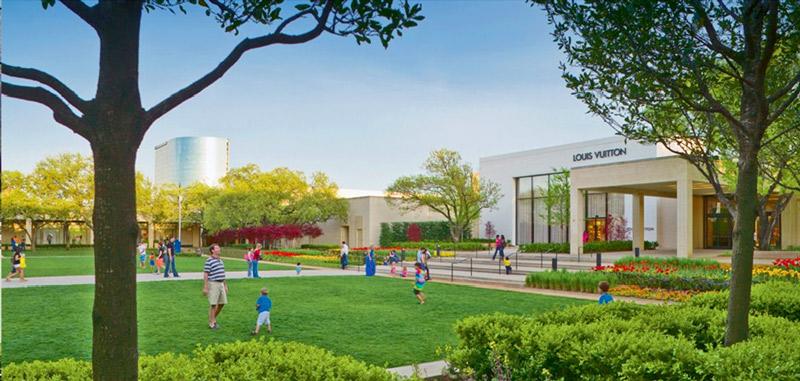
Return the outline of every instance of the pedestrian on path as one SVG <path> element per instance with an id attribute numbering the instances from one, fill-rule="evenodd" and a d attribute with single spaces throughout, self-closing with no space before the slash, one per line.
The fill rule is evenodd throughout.
<path id="1" fill-rule="evenodd" d="M 252 276 L 252 267 L 251 263 L 252 261 L 253 249 L 248 249 L 248 250 L 244 255 L 244 260 L 246 261 L 247 265 L 247 278 L 251 278 Z"/>
<path id="2" fill-rule="evenodd" d="M 143 269 L 145 268 L 147 256 L 146 253 L 147 244 L 143 241 L 137 246 L 138 255 L 139 255 L 140 268 Z"/>
<path id="3" fill-rule="evenodd" d="M 262 244 L 258 243 L 252 253 L 251 258 L 250 264 L 251 268 L 251 271 L 253 278 L 260 278 L 258 271 L 258 265 L 261 258 L 261 252 Z"/>
<path id="4" fill-rule="evenodd" d="M 344 270 L 348 267 L 348 262 L 349 248 L 345 241 L 342 241 L 342 243 L 340 251 L 340 259 L 341 269 Z"/>
<path id="5" fill-rule="evenodd" d="M 260 327 L 265 324 L 269 333 L 272 333 L 272 329 L 270 319 L 270 313 L 272 305 L 272 302 L 268 295 L 268 288 L 261 288 L 261 295 L 258 299 L 256 303 L 256 309 L 258 313 L 257 321 L 255 328 L 251 333 L 252 336 L 258 335 Z"/>
<path id="6" fill-rule="evenodd" d="M 501 235 L 500 238 L 500 248 L 499 252 L 501 260 L 503 257 L 504 259 L 504 250 L 506 247 L 506 243 L 507 243 L 506 239 L 504 235 Z"/>
<path id="7" fill-rule="evenodd" d="M 175 257 L 174 244 L 175 238 L 173 237 L 167 241 L 166 247 L 166 251 L 167 255 L 166 254 L 165 261 L 166 265 L 164 271 L 164 278 L 169 278 L 170 267 L 174 278 L 180 277 L 176 270 Z"/>
<path id="8" fill-rule="evenodd" d="M 501 246 L 500 239 L 500 235 L 496 235 L 495 242 L 495 250 L 493 255 L 492 260 L 495 260 L 497 255 L 500 251 Z"/>
<path id="9" fill-rule="evenodd" d="M 376 271 L 376 260 L 375 255 L 374 246 L 371 245 L 368 252 L 365 257 L 365 273 L 367 277 L 375 276 Z"/>
<path id="10" fill-rule="evenodd" d="M 209 249 L 211 256 L 205 261 L 204 268 L 204 279 L 203 294 L 208 297 L 209 309 L 208 323 L 210 329 L 219 329 L 217 319 L 227 301 L 228 287 L 225 278 L 225 273 L 224 264 L 220 256 L 221 247 L 217 244 L 212 244 Z"/>
<path id="11" fill-rule="evenodd" d="M 16 246 L 14 253 L 12 256 L 12 264 L 10 272 L 4 280 L 9 281 L 12 277 L 16 276 L 22 281 L 27 281 L 24 277 L 24 267 L 22 267 L 23 256 L 22 251 L 20 246 Z"/>

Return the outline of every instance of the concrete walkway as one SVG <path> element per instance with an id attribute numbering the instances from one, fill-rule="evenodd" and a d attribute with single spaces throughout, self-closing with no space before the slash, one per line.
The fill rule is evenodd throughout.
<path id="1" fill-rule="evenodd" d="M 94 284 L 94 275 L 85 275 L 81 276 L 60 276 L 27 278 L 25 283 L 14 278 L 10 281 L 2 281 L 2 288 L 15 288 L 43 286 Z M 321 276 L 356 276 L 362 274 L 351 271 L 345 271 L 333 269 L 323 270 L 312 270 L 304 269 L 299 276 L 292 270 L 274 270 L 261 272 L 261 278 L 296 277 Z M 203 272 L 183 272 L 178 279 L 172 277 L 164 279 L 163 275 L 149 274 L 137 274 L 137 282 L 171 281 L 182 280 L 203 280 Z M 247 272 L 243 271 L 226 272 L 227 279 L 242 279 L 247 278 Z"/>
<path id="2" fill-rule="evenodd" d="M 398 375 L 402 377 L 410 377 L 416 374 L 418 376 L 424 379 L 442 376 L 445 372 L 448 366 L 444 360 L 437 361 L 411 365 L 409 365 L 386 369 L 390 372 Z"/>

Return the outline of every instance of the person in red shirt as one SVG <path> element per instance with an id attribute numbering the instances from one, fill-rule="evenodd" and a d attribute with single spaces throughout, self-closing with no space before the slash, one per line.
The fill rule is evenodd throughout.
<path id="1" fill-rule="evenodd" d="M 258 262 L 261 258 L 261 252 L 262 244 L 258 243 L 252 253 L 251 262 L 250 260 L 251 271 L 253 278 L 260 278 L 258 271 Z"/>

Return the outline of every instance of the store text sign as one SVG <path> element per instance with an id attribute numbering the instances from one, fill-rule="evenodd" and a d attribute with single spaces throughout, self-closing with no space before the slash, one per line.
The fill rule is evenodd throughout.
<path id="1" fill-rule="evenodd" d="M 627 155 L 627 148 L 612 148 L 614 149 L 601 150 L 581 153 L 573 154 L 573 162 L 585 161 L 623 156 Z"/>

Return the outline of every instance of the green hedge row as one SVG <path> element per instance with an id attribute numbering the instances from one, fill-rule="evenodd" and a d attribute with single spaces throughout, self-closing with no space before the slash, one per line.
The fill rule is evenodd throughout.
<path id="1" fill-rule="evenodd" d="M 698 307 L 681 305 L 654 305 L 644 306 L 625 303 L 613 303 L 605 306 L 590 305 L 565 309 L 534 317 L 499 314 L 466 318 L 456 324 L 459 345 L 445 349 L 452 373 L 468 379 L 500 379 L 526 380 L 787 380 L 800 378 L 800 352 L 796 349 L 800 337 L 800 325 L 784 319 L 770 316 L 754 316 L 751 320 L 750 340 L 728 347 L 723 347 L 725 312 Z"/>
<path id="2" fill-rule="evenodd" d="M 341 245 L 337 244 L 303 244 L 299 247 L 302 249 L 306 249 L 317 250 L 326 251 L 332 249 L 339 249 Z"/>
<path id="3" fill-rule="evenodd" d="M 380 246 L 395 246 L 399 242 L 404 242 L 408 241 L 407 231 L 410 224 L 417 224 L 420 228 L 422 241 L 451 241 L 450 224 L 446 221 L 427 221 L 423 222 L 403 222 L 381 223 L 381 231 L 379 240 Z M 472 236 L 468 230 L 465 234 L 466 239 Z"/>
<path id="4" fill-rule="evenodd" d="M 617 283 L 617 279 L 614 273 L 594 272 L 568 272 L 564 269 L 557 271 L 550 271 L 534 272 L 527 274 L 525 282 L 527 287 L 593 293 L 597 292 L 598 283 L 602 281 L 607 281 L 613 288 Z"/>
<path id="5" fill-rule="evenodd" d="M 475 251 L 488 250 L 489 246 L 488 244 L 476 242 L 438 242 L 423 241 L 419 242 L 396 242 L 391 245 L 394 246 L 399 246 L 407 249 L 407 251 L 417 249 L 421 247 L 426 247 L 430 252 L 434 256 L 437 244 L 441 250 Z"/>
<path id="6" fill-rule="evenodd" d="M 381 368 L 363 363 L 348 356 L 337 356 L 326 350 L 303 344 L 290 342 L 254 340 L 246 342 L 238 342 L 214 345 L 195 350 L 192 356 L 165 353 L 153 356 L 141 356 L 139 364 L 139 379 L 144 380 L 326 380 L 398 380 L 398 377 Z M 38 361 L 16 364 L 7 364 L 3 370 L 3 380 L 18 380 L 22 381 L 51 380 L 90 381 L 92 377 L 91 362 L 71 359 L 63 359 L 58 361 L 46 362 Z"/>
<path id="7" fill-rule="evenodd" d="M 633 246 L 632 241 L 626 240 L 621 241 L 599 241 L 589 242 L 583 245 L 583 252 L 587 254 L 601 252 L 610 252 L 629 251 L 633 250 Z M 520 252 L 531 253 L 570 253 L 570 246 L 568 242 L 564 243 L 532 243 L 520 245 Z M 652 250 L 658 247 L 658 243 L 653 241 L 645 241 L 645 250 Z"/>
<path id="8" fill-rule="evenodd" d="M 797 283 L 782 281 L 770 281 L 763 283 L 753 285 L 751 293 L 751 311 L 754 313 L 783 317 L 800 323 L 800 287 Z M 689 304 L 693 305 L 721 310 L 726 310 L 728 305 L 729 297 L 729 290 L 725 290 L 720 292 L 698 294 L 690 299 Z"/>

